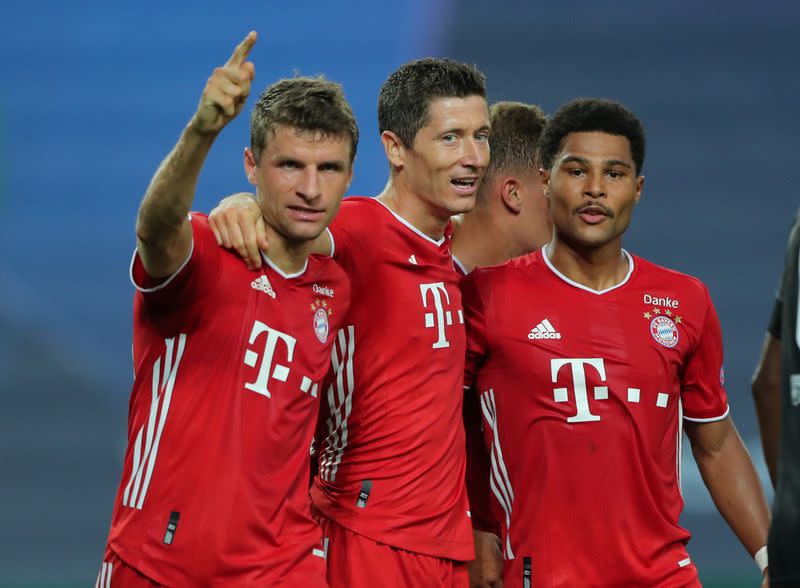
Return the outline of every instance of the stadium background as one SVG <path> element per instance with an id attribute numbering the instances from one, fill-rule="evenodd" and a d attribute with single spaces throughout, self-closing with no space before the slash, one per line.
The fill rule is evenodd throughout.
<path id="1" fill-rule="evenodd" d="M 0 23 L 0 445 L 0 587 L 67 587 L 92 585 L 99 566 L 124 450 L 130 367 L 131 289 L 127 278 L 136 208 L 150 177 L 192 112 L 210 69 L 223 62 L 246 31 L 254 27 L 261 34 L 252 56 L 257 68 L 256 89 L 284 75 L 321 73 L 342 82 L 358 117 L 363 135 L 352 193 L 375 194 L 382 188 L 387 169 L 376 131 L 376 95 L 383 78 L 403 61 L 427 55 L 446 55 L 476 63 L 487 73 L 491 100 L 516 99 L 540 104 L 548 113 L 575 95 L 607 96 L 626 103 L 643 118 L 649 138 L 644 197 L 625 242 L 632 251 L 699 277 L 709 285 L 720 313 L 725 335 L 727 385 L 735 418 L 766 480 L 748 386 L 771 305 L 791 215 L 798 204 L 795 138 L 798 134 L 800 6 L 788 0 L 758 3 L 698 2 L 646 3 L 624 0 L 610 4 L 579 0 L 562 5 L 514 1 L 490 4 L 473 0 L 398 0 L 389 8 L 367 1 L 226 4 L 204 0 L 176 4 L 83 2 L 5 5 Z M 688 452 L 684 460 L 685 525 L 695 533 L 689 549 L 707 586 L 758 586 L 756 567 L 715 512 Z M 222 194 L 246 188 L 240 153 L 248 138 L 245 115 L 228 128 L 216 143 L 200 182 L 196 208 L 207 211 Z"/>

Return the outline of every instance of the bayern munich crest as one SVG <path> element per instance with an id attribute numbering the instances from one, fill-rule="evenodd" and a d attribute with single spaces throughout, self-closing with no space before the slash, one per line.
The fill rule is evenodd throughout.
<path id="1" fill-rule="evenodd" d="M 674 321 L 670 318 L 666 316 L 657 316 L 650 322 L 650 333 L 657 342 L 666 347 L 671 348 L 676 346 L 679 339 L 679 335 L 677 327 Z"/>
<path id="2" fill-rule="evenodd" d="M 329 315 L 332 314 L 332 310 L 328 308 L 327 304 L 325 301 L 317 299 L 311 304 L 311 308 L 314 313 L 312 325 L 315 333 L 319 341 L 324 344 L 327 340 L 329 335 Z"/>

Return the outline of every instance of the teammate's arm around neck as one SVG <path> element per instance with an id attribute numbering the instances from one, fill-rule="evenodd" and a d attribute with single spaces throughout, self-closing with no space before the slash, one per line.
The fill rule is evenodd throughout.
<path id="1" fill-rule="evenodd" d="M 227 196 L 212 210 L 209 216 L 209 224 L 219 245 L 228 249 L 234 249 L 237 253 L 247 264 L 250 269 L 258 269 L 262 263 L 260 250 L 267 251 L 269 246 L 266 234 L 265 225 L 261 211 L 255 200 L 255 194 L 242 192 Z M 321 233 L 315 240 L 310 253 L 318 255 L 333 255 L 333 246 L 328 230 Z"/>
<path id="2" fill-rule="evenodd" d="M 186 220 L 192 204 L 199 174 L 215 138 L 224 127 L 240 113 L 247 98 L 254 75 L 254 65 L 246 59 L 256 40 L 256 32 L 251 32 L 237 47 L 225 65 L 215 69 L 202 94 L 197 110 L 173 149 L 159 167 L 148 188 L 139 210 L 136 228 L 138 251 L 145 269 L 153 277 L 165 277 L 175 272 L 189 255 L 192 239 L 191 225 Z"/>

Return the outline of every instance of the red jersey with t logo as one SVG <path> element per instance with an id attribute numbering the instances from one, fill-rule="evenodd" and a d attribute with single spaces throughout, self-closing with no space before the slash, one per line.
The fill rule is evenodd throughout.
<path id="1" fill-rule="evenodd" d="M 132 262 L 132 278 L 138 289 L 134 302 L 134 382 L 130 402 L 128 445 L 109 538 L 109 546 L 124 562 L 160 584 L 172 586 L 272 586 L 285 585 L 324 586 L 324 550 L 319 529 L 311 517 L 308 491 L 309 452 L 317 420 L 322 381 L 329 369 L 331 346 L 349 305 L 349 281 L 339 266 L 329 258 L 311 256 L 302 272 L 288 276 L 268 262 L 262 270 L 250 271 L 236 254 L 219 248 L 204 216 L 192 214 L 193 249 L 187 262 L 169 279 L 156 284 L 147 275 L 137 255 Z"/>
<path id="2" fill-rule="evenodd" d="M 504 584 L 509 587 L 642 586 L 664 587 L 698 585 L 697 573 L 684 547 L 691 536 L 678 523 L 683 504 L 680 487 L 682 420 L 715 421 L 729 413 L 723 384 L 721 328 L 706 287 L 699 280 L 661 267 L 625 253 L 631 271 L 620 285 L 598 293 L 560 275 L 541 251 L 492 268 L 477 269 L 461 283 L 469 338 L 465 381 L 479 395 L 490 462 L 490 485 L 501 525 L 505 559 Z"/>
<path id="3" fill-rule="evenodd" d="M 460 292 L 450 250 L 451 226 L 439 242 L 426 237 L 376 199 L 356 197 L 346 199 L 330 228 L 334 244 L 334 255 L 353 283 L 353 300 L 344 328 L 338 334 L 333 356 L 336 379 L 325 391 L 323 437 L 320 447 L 319 474 L 311 491 L 315 507 L 338 524 L 375 541 L 416 553 L 457 560 L 470 560 L 474 555 L 464 479 L 465 458 L 464 433 L 461 417 L 465 337 Z"/>

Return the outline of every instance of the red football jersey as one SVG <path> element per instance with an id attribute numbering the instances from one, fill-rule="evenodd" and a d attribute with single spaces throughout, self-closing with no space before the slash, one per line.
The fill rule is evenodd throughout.
<path id="1" fill-rule="evenodd" d="M 128 445 L 109 538 L 109 547 L 129 565 L 159 583 L 174 586 L 274 586 L 281 585 L 326 586 L 321 531 L 311 517 L 308 488 L 309 452 L 317 421 L 322 382 L 329 368 L 332 343 L 346 313 L 350 294 L 349 281 L 340 267 L 327 257 L 310 257 L 303 272 L 287 276 L 268 261 L 262 270 L 250 271 L 236 254 L 219 248 L 204 216 L 192 214 L 193 250 L 188 260 L 174 276 L 160 283 L 149 278 L 136 254 L 130 271 L 135 285 L 133 347 L 135 377 L 130 402 Z"/>
<path id="2" fill-rule="evenodd" d="M 662 587 L 699 585 L 696 571 L 685 549 L 690 534 L 678 524 L 683 504 L 680 487 L 682 420 L 712 421 L 724 418 L 728 412 L 722 369 L 723 358 L 720 325 L 706 287 L 698 280 L 626 254 L 631 270 L 621 284 L 598 293 L 560 275 L 541 251 L 495 267 L 476 270 L 462 282 L 468 338 L 465 382 L 479 394 L 484 419 L 485 439 L 491 462 L 490 485 L 501 524 L 505 558 L 504 581 L 506 586 L 657 586 Z"/>
<path id="3" fill-rule="evenodd" d="M 358 197 L 346 199 L 330 228 L 333 237 L 334 257 L 348 274 L 353 284 L 353 299 L 345 328 L 338 333 L 333 359 L 337 377 L 326 390 L 324 438 L 320 446 L 319 472 L 312 489 L 312 499 L 321 512 L 342 526 L 375 541 L 417 553 L 458 560 L 470 560 L 474 555 L 464 477 L 465 460 L 464 431 L 461 419 L 465 336 L 460 292 L 450 250 L 451 226 L 439 242 L 422 234 L 376 199 Z"/>

